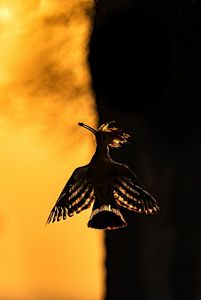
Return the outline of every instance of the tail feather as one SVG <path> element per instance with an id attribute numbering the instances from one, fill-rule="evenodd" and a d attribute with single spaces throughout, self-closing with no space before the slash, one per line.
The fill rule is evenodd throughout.
<path id="1" fill-rule="evenodd" d="M 93 207 L 90 219 L 88 223 L 88 227 L 94 228 L 97 229 L 105 229 L 103 230 L 110 229 L 116 229 L 127 226 L 127 224 L 122 215 L 117 205 L 111 205 L 100 204 L 100 202 L 98 206 L 98 201 L 96 200 Z"/>

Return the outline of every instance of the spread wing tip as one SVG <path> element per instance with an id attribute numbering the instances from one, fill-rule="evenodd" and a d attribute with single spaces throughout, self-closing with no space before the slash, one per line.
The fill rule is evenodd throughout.
<path id="1" fill-rule="evenodd" d="M 145 210 L 141 211 L 148 215 L 159 215 L 160 211 L 160 209 L 158 205 L 157 205 L 153 207 L 148 209 L 146 208 L 143 209 Z"/>
<path id="2" fill-rule="evenodd" d="M 51 223 L 55 223 L 53 222 L 58 221 L 56 222 L 60 221 L 61 219 L 65 220 L 67 217 L 67 209 L 65 208 L 63 208 L 55 206 L 50 213 L 50 214 L 46 222 L 46 225 Z"/>

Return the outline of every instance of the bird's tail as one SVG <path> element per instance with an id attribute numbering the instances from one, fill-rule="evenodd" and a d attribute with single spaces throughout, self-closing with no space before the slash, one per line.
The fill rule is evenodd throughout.
<path id="1" fill-rule="evenodd" d="M 127 226 L 127 224 L 122 215 L 119 209 L 118 204 L 115 203 L 115 201 L 110 204 L 101 204 L 101 202 L 97 199 L 96 199 L 93 207 L 89 222 L 88 223 L 88 227 L 94 228 L 97 229 L 104 229 L 102 230 L 111 229 L 116 229 Z"/>

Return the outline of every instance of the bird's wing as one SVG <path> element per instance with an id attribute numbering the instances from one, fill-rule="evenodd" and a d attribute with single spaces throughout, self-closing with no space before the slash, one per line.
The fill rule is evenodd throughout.
<path id="1" fill-rule="evenodd" d="M 88 166 L 84 166 L 76 169 L 75 170 L 66 184 L 50 214 L 47 220 L 47 224 L 52 222 L 59 221 L 62 219 L 66 219 L 68 215 L 71 217 L 74 213 L 78 213 L 87 208 L 92 204 L 94 191 L 93 190 L 92 184 L 89 183 L 87 175 L 88 171 Z"/>
<path id="2" fill-rule="evenodd" d="M 139 182 L 134 173 L 125 165 L 119 165 L 118 170 L 116 174 L 114 190 L 114 196 L 118 204 L 132 211 L 140 213 L 151 214 L 155 214 L 159 213 L 160 208 L 157 202 L 142 186 Z"/>

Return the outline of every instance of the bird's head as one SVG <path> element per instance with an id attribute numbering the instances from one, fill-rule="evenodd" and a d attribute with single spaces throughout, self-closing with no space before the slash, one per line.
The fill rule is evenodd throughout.
<path id="1" fill-rule="evenodd" d="M 108 146 L 112 148 L 117 148 L 122 146 L 122 144 L 126 143 L 128 140 L 130 136 L 130 135 L 124 132 L 120 129 L 115 127 L 110 126 L 115 122 L 113 121 L 111 122 L 105 123 L 103 124 L 96 130 L 93 128 L 83 123 L 78 123 L 78 125 L 83 127 L 89 130 L 95 135 L 97 143 L 97 145 L 99 144 L 104 147 L 106 147 Z"/>

